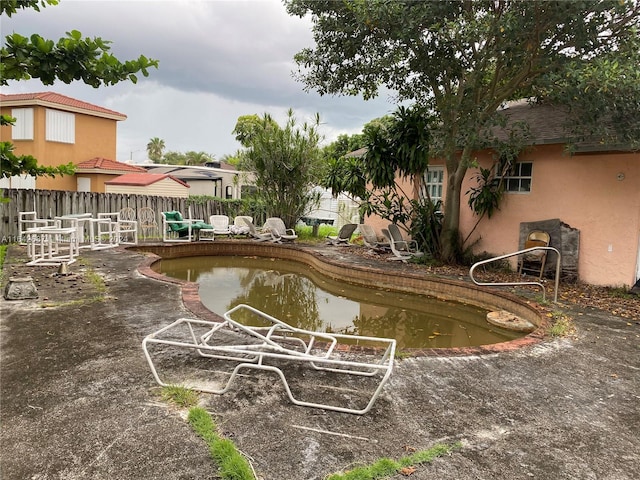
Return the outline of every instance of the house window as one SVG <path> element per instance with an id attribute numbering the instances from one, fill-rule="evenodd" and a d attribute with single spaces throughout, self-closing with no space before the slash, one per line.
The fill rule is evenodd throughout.
<path id="1" fill-rule="evenodd" d="M 421 194 L 423 198 L 430 198 L 434 203 L 442 200 L 443 194 L 443 187 L 444 167 L 430 167 L 428 171 L 424 174 Z"/>
<path id="2" fill-rule="evenodd" d="M 33 140 L 34 130 L 34 112 L 33 108 L 17 108 L 11 110 L 11 116 L 16 119 L 12 129 L 12 140 Z"/>
<path id="3" fill-rule="evenodd" d="M 46 111 L 46 140 L 49 141 L 75 144 L 75 115 L 71 113 L 48 109 Z"/>
<path id="4" fill-rule="evenodd" d="M 504 178 L 505 191 L 512 192 L 527 193 L 531 191 L 532 173 L 532 162 L 520 162 L 515 164 L 509 173 Z"/>

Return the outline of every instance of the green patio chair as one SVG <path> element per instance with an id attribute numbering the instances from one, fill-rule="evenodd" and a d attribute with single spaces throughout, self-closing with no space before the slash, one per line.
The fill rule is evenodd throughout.
<path id="1" fill-rule="evenodd" d="M 163 242 L 188 242 L 199 239 L 199 232 L 203 229 L 213 229 L 213 226 L 206 223 L 201 219 L 184 219 L 179 211 L 171 211 L 167 212 L 161 212 L 163 221 Z"/>

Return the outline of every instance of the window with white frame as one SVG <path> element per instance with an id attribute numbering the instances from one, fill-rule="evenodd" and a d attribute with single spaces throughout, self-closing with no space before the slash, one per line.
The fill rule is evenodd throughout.
<path id="1" fill-rule="evenodd" d="M 421 193 L 423 198 L 430 198 L 432 202 L 441 201 L 443 196 L 443 189 L 444 167 L 429 167 L 428 171 L 424 173 L 423 180 L 422 191 Z"/>
<path id="2" fill-rule="evenodd" d="M 65 143 L 75 143 L 75 115 L 71 113 L 48 109 L 46 111 L 46 140 L 49 141 Z"/>
<path id="3" fill-rule="evenodd" d="M 33 108 L 13 108 L 10 115 L 16 120 L 12 128 L 12 140 L 33 140 L 34 130 L 34 112 Z"/>
<path id="4" fill-rule="evenodd" d="M 506 192 L 519 193 L 528 193 L 531 191 L 532 177 L 532 162 L 519 162 L 514 164 L 509 173 L 504 176 L 504 182 Z"/>

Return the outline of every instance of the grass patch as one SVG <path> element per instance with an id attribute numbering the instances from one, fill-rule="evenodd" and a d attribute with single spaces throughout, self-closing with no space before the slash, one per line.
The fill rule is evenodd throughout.
<path id="1" fill-rule="evenodd" d="M 614 298 L 629 299 L 636 299 L 637 297 L 633 294 L 625 287 L 612 287 L 608 289 L 608 291 L 609 295 Z"/>
<path id="2" fill-rule="evenodd" d="M 7 251 L 8 247 L 7 245 L 0 245 L 0 283 L 4 278 L 4 269 L 3 269 Z"/>
<path id="3" fill-rule="evenodd" d="M 188 416 L 188 422 L 196 433 L 204 439 L 208 446 L 212 457 L 218 465 L 221 478 L 225 480 L 256 480 L 252 469 L 247 460 L 243 457 L 230 440 L 222 438 L 217 434 L 216 426 L 211 417 L 203 408 L 195 407 L 190 409 Z"/>
<path id="4" fill-rule="evenodd" d="M 302 241 L 312 243 L 317 243 L 324 242 L 328 234 L 333 236 L 337 235 L 337 228 L 333 226 L 329 225 L 319 225 L 317 237 L 313 235 L 313 227 L 305 225 L 298 225 L 295 229 L 296 233 L 298 236 L 298 241 Z"/>
<path id="5" fill-rule="evenodd" d="M 399 473 L 405 475 L 409 475 L 415 471 L 415 466 L 429 463 L 438 457 L 448 454 L 454 450 L 461 447 L 461 443 L 456 443 L 452 445 L 438 444 L 429 449 L 416 452 L 397 461 L 392 460 L 388 458 L 382 458 L 371 465 L 356 468 L 344 473 L 333 474 L 327 477 L 327 480 L 380 480 L 394 476 Z"/>
<path id="6" fill-rule="evenodd" d="M 561 312 L 553 312 L 546 315 L 553 319 L 553 323 L 547 332 L 553 337 L 562 337 L 570 335 L 575 332 L 575 327 L 572 318 L 566 315 Z"/>
<path id="7" fill-rule="evenodd" d="M 163 400 L 184 408 L 192 407 L 197 405 L 199 398 L 198 393 L 183 386 L 172 385 L 163 387 L 161 392 L 161 396 Z"/>
<path id="8" fill-rule="evenodd" d="M 106 285 L 102 276 L 95 272 L 93 269 L 89 268 L 84 274 L 84 278 L 88 281 L 101 296 L 103 296 L 107 289 Z"/>
<path id="9" fill-rule="evenodd" d="M 398 360 L 401 360 L 412 357 L 412 353 L 408 351 L 399 349 L 396 349 L 395 352 L 394 358 Z"/>

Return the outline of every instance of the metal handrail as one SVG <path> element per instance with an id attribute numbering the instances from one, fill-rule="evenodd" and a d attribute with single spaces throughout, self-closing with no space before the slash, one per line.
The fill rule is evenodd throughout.
<path id="1" fill-rule="evenodd" d="M 539 282 L 479 282 L 473 277 L 473 273 L 476 267 L 491 262 L 505 259 L 510 257 L 524 254 L 532 251 L 541 250 L 553 251 L 557 253 L 555 280 L 554 303 L 557 303 L 561 261 L 561 255 L 557 248 L 538 246 L 503 255 L 486 260 L 481 261 L 474 264 L 469 271 L 469 275 L 471 279 L 476 285 L 483 286 L 508 286 L 531 285 L 536 285 L 542 288 L 543 296 L 544 301 L 546 298 L 546 293 L 544 285 Z"/>

